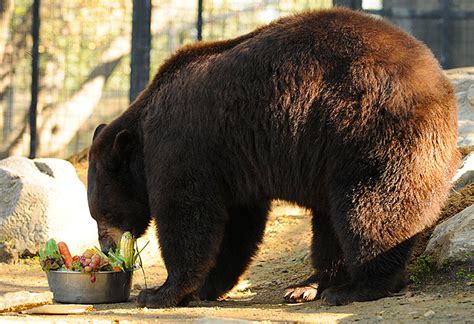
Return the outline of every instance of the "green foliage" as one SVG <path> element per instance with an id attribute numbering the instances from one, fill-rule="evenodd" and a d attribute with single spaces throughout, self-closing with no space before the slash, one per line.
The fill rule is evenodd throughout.
<path id="1" fill-rule="evenodd" d="M 470 282 L 473 282 L 474 280 L 474 272 L 470 269 L 463 268 L 456 272 L 456 278 L 459 280 L 466 280 Z"/>
<path id="2" fill-rule="evenodd" d="M 435 269 L 435 264 L 434 260 L 431 256 L 425 255 L 421 255 L 411 264 L 407 268 L 409 275 L 409 279 L 411 283 L 418 285 L 422 283 L 432 275 Z"/>
<path id="3" fill-rule="evenodd" d="M 457 272 L 455 273 L 457 279 L 461 281 L 466 281 L 470 283 L 474 283 L 474 267 L 472 264 L 472 260 L 474 257 L 474 252 L 468 252 L 464 255 L 467 261 L 467 265 L 461 265 Z"/>
<path id="4" fill-rule="evenodd" d="M 24 256 L 20 256 L 20 260 L 27 260 L 32 261 L 36 263 L 40 261 L 39 255 L 28 255 Z"/>
<path id="5" fill-rule="evenodd" d="M 46 242 L 44 249 L 39 249 L 39 258 L 42 269 L 47 272 L 51 270 L 55 270 L 60 269 L 63 264 L 62 258 L 55 240 L 51 239 Z"/>

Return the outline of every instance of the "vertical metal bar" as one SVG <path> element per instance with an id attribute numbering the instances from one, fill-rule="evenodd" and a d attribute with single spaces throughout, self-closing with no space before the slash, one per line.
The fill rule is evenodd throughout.
<path id="1" fill-rule="evenodd" d="M 36 158 L 37 138 L 37 106 L 39 83 L 39 42 L 40 20 L 40 0 L 34 0 L 33 4 L 33 8 L 32 35 L 33 40 L 32 51 L 32 69 L 31 92 L 31 103 L 29 113 L 30 137 L 30 151 L 29 158 Z"/>
<path id="2" fill-rule="evenodd" d="M 151 0 L 133 0 L 132 30 L 131 63 L 129 102 L 133 102 L 139 94 L 147 85 L 149 81 L 150 71 L 151 32 L 151 8 L 152 10 Z"/>
<path id="3" fill-rule="evenodd" d="M 451 46 L 450 41 L 450 31 L 451 25 L 450 21 L 451 17 L 451 7 L 452 5 L 451 0 L 443 0 L 441 4 L 442 5 L 441 16 L 441 59 L 440 59 L 442 67 L 446 69 L 451 67 L 450 50 Z"/>
<path id="4" fill-rule="evenodd" d="M 351 5 L 351 0 L 333 0 L 332 3 L 333 1 L 333 6 L 341 6 L 350 7 Z"/>
<path id="5" fill-rule="evenodd" d="M 348 7 L 355 10 L 361 10 L 362 8 L 362 0 L 333 0 L 333 5 L 336 6 L 343 6 Z"/>
<path id="6" fill-rule="evenodd" d="M 198 0 L 197 19 L 197 40 L 200 41 L 202 40 L 202 36 L 203 18 L 203 0 Z"/>
<path id="7" fill-rule="evenodd" d="M 362 1 L 364 0 L 352 0 L 351 8 L 354 10 L 362 10 Z"/>

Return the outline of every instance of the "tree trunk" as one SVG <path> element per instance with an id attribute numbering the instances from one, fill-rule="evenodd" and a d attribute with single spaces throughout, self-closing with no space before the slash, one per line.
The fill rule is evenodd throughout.
<path id="1" fill-rule="evenodd" d="M 15 72 L 16 65 L 20 58 L 25 56 L 27 47 L 30 45 L 30 37 L 32 18 L 31 20 L 32 8 L 30 7 L 22 18 L 16 30 L 13 30 L 10 40 L 4 45 L 2 55 L 0 58 L 0 102 L 2 101 L 8 87 L 10 74 Z"/>
<path id="2" fill-rule="evenodd" d="M 130 40 L 126 37 L 120 37 L 113 42 L 102 56 L 99 64 L 90 73 L 77 92 L 66 102 L 59 104 L 48 109 L 38 116 L 38 156 L 52 156 L 57 153 L 69 143 L 82 125 L 92 113 L 101 98 L 106 82 L 118 64 L 130 51 Z M 11 137 L 12 142 L 8 142 L 0 148 L 0 158 L 12 155 L 24 155 L 28 152 L 29 144 L 29 139 L 27 135 L 27 127 L 24 127 L 21 133 Z"/>
<path id="3" fill-rule="evenodd" d="M 13 121 L 13 108 L 12 104 L 14 94 L 12 85 L 14 78 L 15 69 L 20 58 L 26 56 L 26 50 L 30 40 L 31 18 L 31 7 L 27 10 L 25 14 L 21 19 L 15 30 L 11 30 L 11 37 L 7 35 L 10 28 L 9 24 L 12 17 L 14 2 L 9 0 L 0 1 L 1 10 L 0 27 L 0 110 L 3 115 L 3 132 L 2 141 L 4 142 L 10 135 L 14 128 Z"/>
<path id="4" fill-rule="evenodd" d="M 8 30 L 9 30 L 8 26 L 10 22 L 12 13 L 13 11 L 13 0 L 0 0 L 0 62 L 3 58 L 4 54 L 8 36 Z"/>

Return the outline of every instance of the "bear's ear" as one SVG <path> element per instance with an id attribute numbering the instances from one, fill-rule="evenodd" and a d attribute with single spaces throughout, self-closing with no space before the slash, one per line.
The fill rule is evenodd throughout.
<path id="1" fill-rule="evenodd" d="M 113 154 L 120 159 L 127 159 L 127 158 L 130 154 L 133 148 L 134 142 L 135 139 L 133 134 L 130 131 L 126 130 L 122 130 L 116 135 L 113 146 Z"/>
<path id="2" fill-rule="evenodd" d="M 92 138 L 93 142 L 95 139 L 103 129 L 103 128 L 108 125 L 101 123 L 103 124 L 98 125 L 95 130 L 93 134 L 93 140 Z"/>

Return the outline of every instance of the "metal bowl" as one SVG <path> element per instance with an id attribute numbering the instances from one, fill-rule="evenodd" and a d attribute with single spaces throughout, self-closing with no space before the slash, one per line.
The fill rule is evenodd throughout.
<path id="1" fill-rule="evenodd" d="M 97 272 L 93 274 L 96 276 L 95 283 L 91 279 L 91 274 L 69 271 L 48 271 L 47 276 L 48 282 L 50 289 L 53 293 L 53 297 L 56 302 L 65 303 L 90 304 L 109 303 L 126 302 L 130 295 L 132 281 L 133 271 L 117 271 Z"/>

